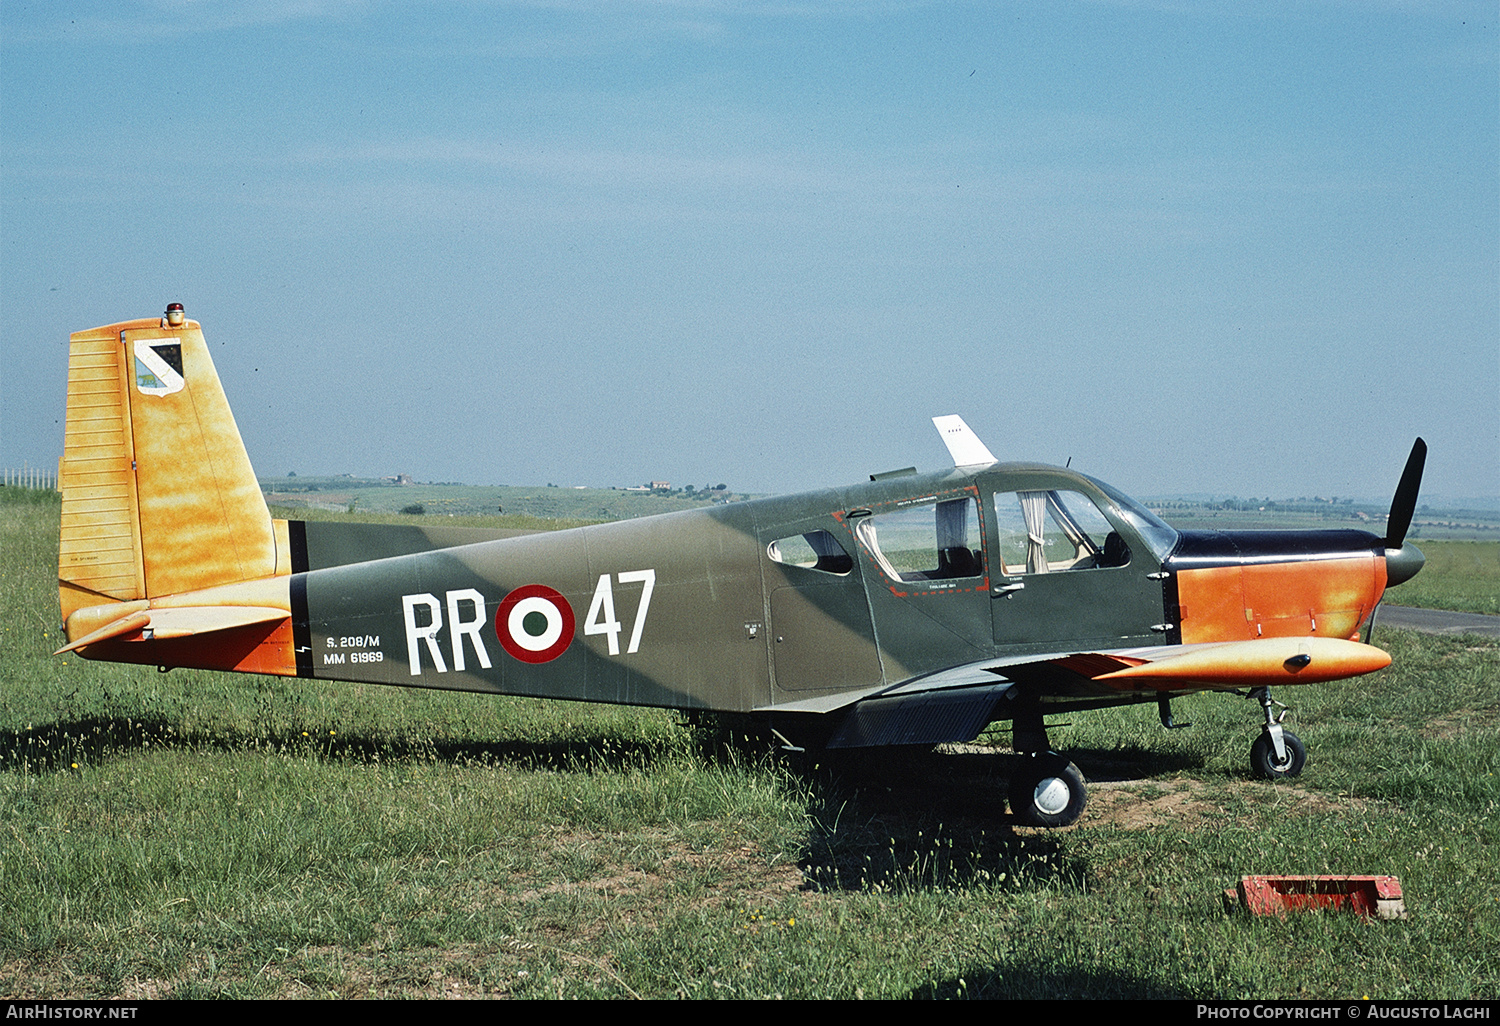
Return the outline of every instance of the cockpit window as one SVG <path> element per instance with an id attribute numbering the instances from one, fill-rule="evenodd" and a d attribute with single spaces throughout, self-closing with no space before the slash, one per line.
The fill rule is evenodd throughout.
<path id="1" fill-rule="evenodd" d="M 1164 560 L 1175 547 L 1179 539 L 1178 532 L 1137 501 L 1104 482 L 1089 476 L 1089 481 L 1101 489 L 1114 504 L 1120 516 L 1140 533 L 1158 560 Z"/>
<path id="2" fill-rule="evenodd" d="M 771 559 L 780 563 L 837 575 L 846 575 L 853 570 L 853 560 L 834 535 L 824 530 L 817 530 L 808 533 L 775 540 L 768 545 L 767 552 Z"/>
<path id="3" fill-rule="evenodd" d="M 998 555 L 1007 574 L 1032 574 L 1123 566 L 1130 561 L 1129 548 L 1095 504 L 1082 493 L 1061 489 L 994 493 L 994 503 L 999 543 Z"/>
<path id="4" fill-rule="evenodd" d="M 866 545 L 888 575 L 905 582 L 976 577 L 984 575 L 984 567 L 976 502 L 971 496 L 956 499 L 923 501 L 895 511 L 873 515 L 860 521 L 857 529 L 861 541 Z"/>

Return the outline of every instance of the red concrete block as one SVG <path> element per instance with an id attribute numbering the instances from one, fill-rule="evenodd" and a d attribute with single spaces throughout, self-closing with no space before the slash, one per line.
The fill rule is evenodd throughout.
<path id="1" fill-rule="evenodd" d="M 1284 915 L 1291 912 L 1319 909 L 1344 910 L 1363 916 L 1384 919 L 1400 919 L 1406 916 L 1399 879 L 1391 876 L 1348 876 L 1328 875 L 1242 876 L 1237 887 L 1224 891 L 1226 909 L 1242 908 L 1256 915 Z"/>

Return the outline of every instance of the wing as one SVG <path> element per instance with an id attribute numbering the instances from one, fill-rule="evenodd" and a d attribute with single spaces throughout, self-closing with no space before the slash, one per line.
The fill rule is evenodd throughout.
<path id="1" fill-rule="evenodd" d="M 858 747 L 971 741 L 991 721 L 1008 718 L 1002 704 L 1018 687 L 1030 692 L 1055 711 L 1129 704 L 1198 691 L 1321 682 L 1369 673 L 1389 665 L 1391 658 L 1383 650 L 1344 639 L 1293 637 L 1230 642 L 1031 655 L 979 661 L 917 677 L 854 699 L 843 707 L 843 720 L 828 747 Z M 834 711 L 807 706 L 804 710 L 778 706 L 776 711 Z"/>

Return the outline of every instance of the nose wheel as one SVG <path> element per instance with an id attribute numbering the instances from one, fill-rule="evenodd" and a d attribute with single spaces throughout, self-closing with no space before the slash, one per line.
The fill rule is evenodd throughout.
<path id="1" fill-rule="evenodd" d="M 1250 756 L 1252 770 L 1256 775 L 1265 779 L 1275 779 L 1295 777 L 1301 773 L 1306 761 L 1305 746 L 1295 734 L 1282 730 L 1281 735 L 1284 750 L 1278 755 L 1272 738 L 1267 734 L 1262 734 L 1252 745 Z"/>
<path id="2" fill-rule="evenodd" d="M 1009 784 L 1009 800 L 1012 813 L 1023 825 L 1054 828 L 1071 825 L 1081 814 L 1086 804 L 1086 788 L 1084 779 L 1077 767 L 1061 755 L 1048 751 L 1022 756 Z"/>
<path id="3" fill-rule="evenodd" d="M 1299 776 L 1306 764 L 1306 749 L 1302 741 L 1294 734 L 1282 727 L 1280 721 L 1285 714 L 1284 705 L 1280 714 L 1274 712 L 1271 706 L 1280 704 L 1273 701 L 1268 686 L 1252 689 L 1250 695 L 1261 703 L 1265 720 L 1262 732 L 1251 747 L 1250 756 L 1251 770 L 1255 775 L 1265 779 L 1293 778 Z"/>

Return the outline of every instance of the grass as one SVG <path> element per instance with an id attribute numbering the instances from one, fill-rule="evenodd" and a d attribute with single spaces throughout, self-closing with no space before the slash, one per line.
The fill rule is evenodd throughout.
<path id="1" fill-rule="evenodd" d="M 0 994 L 10 998 L 293 997 L 868 997 L 1492 998 L 1500 994 L 1500 695 L 1500 644 L 1377 630 L 1396 663 L 1373 677 L 1277 692 L 1310 750 L 1309 770 L 1294 784 L 1252 782 L 1244 767 L 1259 708 L 1223 695 L 1180 700 L 1173 711 L 1192 728 L 1164 733 L 1149 708 L 1079 714 L 1052 734 L 1091 779 L 1090 804 L 1078 826 L 1054 833 L 1015 827 L 1004 809 L 1006 757 L 983 747 L 804 763 L 683 726 L 663 712 L 98 664 L 54 656 L 56 501 L 5 495 L 0 504 L 0 603 Z M 1224 914 L 1217 895 L 1244 873 L 1389 873 L 1401 877 L 1410 918 L 1377 924 L 1334 913 L 1265 920 Z"/>

